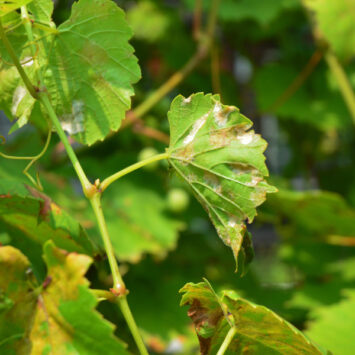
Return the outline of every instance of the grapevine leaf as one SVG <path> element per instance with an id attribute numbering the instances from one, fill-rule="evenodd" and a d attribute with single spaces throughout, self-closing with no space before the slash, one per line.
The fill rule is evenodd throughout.
<path id="1" fill-rule="evenodd" d="M 50 240 L 44 247 L 44 259 L 47 265 L 50 283 L 43 291 L 39 299 L 30 338 L 32 342 L 32 350 L 33 354 L 43 353 L 52 349 L 59 353 L 72 354 L 84 353 L 88 354 L 128 354 L 121 342 L 113 336 L 113 326 L 105 320 L 94 310 L 97 304 L 96 297 L 88 290 L 88 281 L 83 277 L 92 261 L 88 256 L 75 253 L 67 253 L 55 247 Z"/>
<path id="2" fill-rule="evenodd" d="M 113 336 L 113 326 L 102 318 L 100 314 L 94 310 L 98 302 L 88 287 L 88 281 L 83 277 L 92 261 L 87 255 L 72 253 L 56 248 L 51 240 L 44 245 L 44 259 L 47 265 L 48 275 L 40 293 L 31 291 L 30 286 L 26 279 L 26 273 L 29 263 L 27 259 L 22 253 L 10 246 L 0 248 L 0 256 L 1 270 L 0 285 L 3 295 L 7 297 L 7 303 L 3 303 L 4 309 L 1 316 L 15 323 L 11 329 L 6 322 L 0 323 L 9 329 L 0 329 L 7 337 L 6 342 L 0 344 L 10 350 L 9 354 L 46 354 L 54 352 L 60 354 L 120 354 L 124 355 L 128 354 L 122 342 Z M 18 349 L 26 349 L 31 348 L 30 352 L 20 353 Z"/>
<path id="3" fill-rule="evenodd" d="M 99 140 L 103 140 L 110 131 L 118 129 L 126 112 L 130 107 L 130 98 L 133 94 L 132 84 L 138 81 L 140 77 L 140 71 L 136 58 L 133 54 L 133 49 L 128 42 L 132 34 L 125 20 L 123 11 L 111 0 L 81 0 L 73 4 L 72 11 L 70 18 L 58 27 L 58 32 L 49 50 L 49 66 L 46 85 L 57 114 L 61 120 L 63 129 L 83 143 L 91 144 Z"/>
<path id="4" fill-rule="evenodd" d="M 351 0 L 339 0 L 335 1 L 331 0 L 307 0 L 306 3 L 315 13 L 316 21 L 320 31 L 336 53 L 343 58 L 349 58 L 355 54 L 355 29 L 354 25 L 355 9 L 355 2 Z"/>
<path id="5" fill-rule="evenodd" d="M 347 292 L 347 297 L 337 304 L 324 306 L 316 309 L 311 312 L 311 318 L 313 318 L 308 324 L 306 333 L 313 339 L 320 344 L 328 348 L 336 355 L 350 355 L 354 353 L 353 330 L 353 325 L 355 322 L 355 316 L 354 312 L 355 306 L 355 294 L 353 290 Z"/>
<path id="6" fill-rule="evenodd" d="M 145 0 L 136 4 L 136 5 L 127 11 L 127 20 L 132 28 L 134 33 L 134 37 L 140 39 L 145 40 L 149 42 L 156 42 L 162 38 L 168 29 L 170 25 L 170 20 L 169 16 L 158 8 L 153 2 Z"/>
<path id="7" fill-rule="evenodd" d="M 95 254 L 97 250 L 87 235 L 84 229 L 64 211 L 52 202 L 50 198 L 34 189 L 15 181 L 6 179 L 0 179 L 0 223 L 9 234 L 12 239 L 12 244 L 25 251 L 30 250 L 34 257 L 29 256 L 34 265 L 40 263 L 35 252 L 43 244 L 49 239 L 51 239 L 62 248 L 69 251 L 74 251 L 91 255 Z"/>
<path id="8" fill-rule="evenodd" d="M 1 310 L 0 315 L 0 353 L 10 355 L 24 355 L 30 353 L 31 344 L 26 340 L 29 334 L 30 328 L 34 315 L 36 303 L 36 298 L 35 293 L 29 288 L 29 276 L 27 272 L 30 266 L 28 259 L 18 250 L 10 246 L 0 247 L 0 306 Z"/>
<path id="9" fill-rule="evenodd" d="M 0 42 L 0 52 L 2 60 L 0 62 L 0 74 L 1 82 L 0 87 L 2 94 L 0 101 L 0 107 L 11 121 L 16 118 L 17 120 L 9 132 L 11 133 L 24 125 L 39 112 L 39 104 L 28 92 L 16 68 L 12 63 L 12 59 L 1 41 Z M 17 56 L 31 82 L 38 84 L 37 72 L 37 68 L 34 64 L 34 59 L 32 54 L 31 47 L 24 26 L 18 26 L 22 20 L 19 13 L 14 12 L 5 16 L 3 20 L 3 25 L 7 30 L 7 36 L 12 45 Z M 38 54 L 44 50 L 43 41 L 35 41 L 36 53 L 36 59 L 40 62 L 41 66 L 39 70 L 43 70 L 44 59 Z M 43 35 L 42 31 L 36 28 L 33 28 L 34 37 L 37 38 Z M 27 8 L 36 10 L 39 5 L 36 1 L 29 5 Z M 37 11 L 34 16 L 30 11 L 31 19 L 37 23 Z M 39 117 L 43 120 L 43 114 Z"/>
<path id="10" fill-rule="evenodd" d="M 231 247 L 238 266 L 238 256 L 241 255 L 243 260 L 242 273 L 244 272 L 244 267 L 252 258 L 250 237 L 247 233 L 245 221 L 251 222 L 256 214 L 256 207 L 263 203 L 268 192 L 276 192 L 275 188 L 267 184 L 264 178 L 268 174 L 263 153 L 266 147 L 266 142 L 251 130 L 252 122 L 240 113 L 236 107 L 221 105 L 218 96 L 206 95 L 199 93 L 187 98 L 179 96 L 174 100 L 168 115 L 169 119 L 171 141 L 169 149 L 169 162 L 175 170 L 190 186 L 194 194 L 207 211 L 219 235 L 225 244 Z"/>
<path id="11" fill-rule="evenodd" d="M 0 17 L 1 17 L 27 4 L 33 0 L 0 0 Z"/>
<path id="12" fill-rule="evenodd" d="M 139 261 L 144 253 L 149 253 L 161 257 L 165 256 L 168 251 L 175 248 L 178 236 L 178 232 L 182 225 L 182 223 L 165 214 L 166 205 L 163 196 L 151 189 L 147 189 L 143 184 L 135 183 L 128 181 L 123 181 L 112 187 L 112 197 L 103 202 L 106 213 L 108 227 L 117 256 L 122 260 L 133 262 Z"/>
<path id="13" fill-rule="evenodd" d="M 34 20 L 48 25 L 51 24 L 51 19 L 53 11 L 54 5 L 52 0 L 35 0 L 37 1 L 32 1 L 27 7 L 27 8 L 31 13 Z"/>
<path id="14" fill-rule="evenodd" d="M 226 354 L 245 354 L 246 350 L 250 354 L 327 354 L 314 345 L 298 330 L 266 307 L 256 305 L 240 297 L 234 291 L 224 291 L 221 298 L 215 294 L 207 282 L 203 282 L 198 284 L 188 283 L 179 291 L 183 293 L 181 305 L 190 305 L 188 313 L 194 324 L 200 343 L 200 350 L 202 355 L 216 354 L 228 332 L 231 326 L 237 327 L 237 331 L 228 348 Z"/>

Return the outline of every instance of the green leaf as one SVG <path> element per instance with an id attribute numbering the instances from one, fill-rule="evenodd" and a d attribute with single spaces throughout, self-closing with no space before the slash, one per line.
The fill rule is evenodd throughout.
<path id="1" fill-rule="evenodd" d="M 164 197 L 152 189 L 147 188 L 143 184 L 126 181 L 123 181 L 112 187 L 112 196 L 103 200 L 103 206 L 107 219 L 108 229 L 112 238 L 112 242 L 117 255 L 119 259 L 132 262 L 138 262 L 145 253 L 153 254 L 161 258 L 165 256 L 169 250 L 174 249 L 177 243 L 178 233 L 182 226 L 181 222 L 175 220 L 166 213 L 166 203 Z"/>
<path id="2" fill-rule="evenodd" d="M 33 0 L 0 0 L 0 17 L 5 15 L 27 4 Z"/>
<path id="3" fill-rule="evenodd" d="M 32 321 L 34 316 L 36 304 L 36 296 L 29 286 L 29 276 L 27 272 L 30 266 L 28 259 L 18 250 L 10 246 L 0 247 L 0 353 L 8 355 L 24 355 L 30 353 L 31 345 L 26 339 L 28 338 Z"/>
<path id="4" fill-rule="evenodd" d="M 138 3 L 127 11 L 127 20 L 132 29 L 134 33 L 134 37 L 140 39 L 145 40 L 149 42 L 156 42 L 163 37 L 167 30 L 170 25 L 170 19 L 168 15 L 164 12 L 159 9 L 156 4 L 150 1 L 146 1 L 146 0 Z"/>
<path id="5" fill-rule="evenodd" d="M 251 223 L 256 214 L 256 207 L 263 203 L 268 192 L 276 192 L 275 188 L 267 184 L 264 178 L 268 174 L 263 153 L 266 147 L 266 142 L 251 130 L 252 122 L 240 113 L 236 107 L 221 105 L 218 96 L 206 95 L 199 93 L 186 98 L 179 96 L 174 100 L 168 114 L 170 126 L 170 133 L 169 162 L 175 170 L 190 186 L 193 192 L 208 213 L 219 235 L 225 244 L 231 247 L 238 265 L 238 256 L 242 255 L 242 273 L 245 265 L 249 263 L 252 257 L 250 238 L 246 230 L 245 220 Z"/>
<path id="6" fill-rule="evenodd" d="M 320 31 L 336 53 L 343 58 L 348 58 L 355 55 L 355 29 L 354 25 L 355 9 L 355 2 L 351 0 L 307 0 L 306 3 L 315 13 L 316 21 Z"/>
<path id="7" fill-rule="evenodd" d="M 315 341 L 325 347 L 329 348 L 334 355 L 351 355 L 354 353 L 353 326 L 355 323 L 355 315 L 354 311 L 355 307 L 355 295 L 354 291 L 347 291 L 347 297 L 337 304 L 320 307 L 311 312 L 311 318 L 313 318 L 308 324 L 306 334 L 310 336 Z"/>
<path id="8" fill-rule="evenodd" d="M 103 140 L 109 132 L 117 130 L 125 116 L 125 112 L 130 108 L 133 93 L 132 83 L 137 82 L 140 77 L 140 71 L 136 58 L 133 54 L 133 48 L 127 43 L 132 35 L 124 17 L 124 13 L 112 0 L 80 0 L 73 5 L 70 18 L 58 27 L 58 32 L 50 46 L 49 63 L 46 85 L 56 112 L 60 119 L 64 130 L 73 135 L 81 142 L 89 145 L 99 140 Z"/>
<path id="9" fill-rule="evenodd" d="M 48 275 L 40 293 L 36 292 L 37 297 L 33 300 L 35 292 L 30 290 L 30 286 L 26 281 L 26 269 L 29 263 L 25 256 L 12 247 L 0 247 L 0 263 L 5 267 L 8 263 L 12 268 L 10 286 L 6 287 L 8 270 L 1 267 L 0 286 L 12 303 L 12 308 L 5 309 L 1 316 L 14 321 L 15 325 L 19 330 L 15 331 L 9 330 L 7 335 L 8 341 L 4 344 L 14 354 L 20 354 L 16 351 L 21 345 L 31 348 L 30 354 L 49 354 L 53 352 L 60 354 L 124 354 L 128 354 L 123 344 L 113 336 L 113 326 L 105 320 L 95 309 L 98 302 L 88 287 L 88 282 L 84 277 L 92 261 L 90 257 L 75 253 L 69 253 L 54 246 L 53 242 L 49 241 L 44 245 L 44 259 L 47 265 Z"/>
<path id="10" fill-rule="evenodd" d="M 257 71 L 253 82 L 253 86 L 256 92 L 256 98 L 260 112 L 273 112 L 280 118 L 286 120 L 293 120 L 303 124 L 308 124 L 313 126 L 322 131 L 328 131 L 332 129 L 345 130 L 348 126 L 352 125 L 351 119 L 339 93 L 338 89 L 333 85 L 331 78 L 326 71 L 320 71 L 313 73 L 311 78 L 304 84 L 290 97 L 280 105 L 273 107 L 284 94 L 295 79 L 299 77 L 301 70 L 297 71 L 294 64 L 274 63 L 270 63 L 261 68 Z"/>
<path id="11" fill-rule="evenodd" d="M 243 354 L 247 352 L 253 354 L 326 354 L 314 345 L 299 331 L 293 326 L 265 307 L 254 304 L 240 297 L 234 291 L 225 291 L 220 299 L 206 281 L 198 284 L 188 283 L 179 291 L 183 293 L 181 305 L 190 305 L 188 314 L 193 321 L 200 343 L 201 354 L 207 355 L 217 353 L 231 326 L 236 327 L 237 331 L 228 348 L 226 354 Z"/>
<path id="12" fill-rule="evenodd" d="M 64 211 L 52 202 L 50 198 L 34 189 L 16 181 L 5 179 L 0 179 L 0 224 L 9 234 L 12 239 L 12 243 L 25 252 L 28 250 L 31 262 L 40 267 L 41 261 L 36 252 L 47 240 L 52 239 L 57 245 L 66 250 L 78 252 L 93 255 L 97 252 L 97 249 L 88 237 L 84 229 Z"/>
<path id="13" fill-rule="evenodd" d="M 35 21 L 37 21 L 47 25 L 51 24 L 51 18 L 53 11 L 54 5 L 52 0 L 35 0 L 30 3 L 27 7 Z"/>

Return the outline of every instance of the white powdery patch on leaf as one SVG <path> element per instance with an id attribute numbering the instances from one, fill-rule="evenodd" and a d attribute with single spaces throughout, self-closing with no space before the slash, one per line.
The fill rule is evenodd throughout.
<path id="1" fill-rule="evenodd" d="M 189 134 L 185 137 L 184 142 L 183 140 L 184 145 L 186 145 L 192 142 L 194 139 L 199 130 L 201 129 L 206 122 L 210 112 L 207 112 L 207 113 L 197 120 L 194 124 L 192 129 Z"/>
<path id="2" fill-rule="evenodd" d="M 18 86 L 15 91 L 13 97 L 11 112 L 13 116 L 17 116 L 17 111 L 19 106 L 21 102 L 25 96 L 27 92 L 26 88 L 22 86 Z"/>
<path id="3" fill-rule="evenodd" d="M 64 131 L 71 135 L 79 133 L 84 131 L 84 104 L 83 102 L 78 100 L 74 100 L 72 104 L 72 113 L 63 115 L 60 117 L 61 125 Z"/>

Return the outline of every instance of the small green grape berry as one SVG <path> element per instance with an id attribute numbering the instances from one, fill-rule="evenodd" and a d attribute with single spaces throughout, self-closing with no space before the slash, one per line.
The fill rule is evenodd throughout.
<path id="1" fill-rule="evenodd" d="M 173 188 L 168 192 L 167 201 L 168 208 L 171 212 L 178 213 L 185 211 L 189 204 L 190 200 L 190 198 L 188 194 L 185 190 L 178 188 Z"/>
<path id="2" fill-rule="evenodd" d="M 145 147 L 147 148 L 142 149 L 138 155 L 138 161 L 142 161 L 152 157 L 153 156 L 158 154 L 158 152 L 155 148 L 149 147 Z M 142 169 L 144 169 L 147 171 L 153 171 L 157 169 L 159 165 L 159 161 L 155 161 L 157 162 L 153 162 L 143 167 Z"/>

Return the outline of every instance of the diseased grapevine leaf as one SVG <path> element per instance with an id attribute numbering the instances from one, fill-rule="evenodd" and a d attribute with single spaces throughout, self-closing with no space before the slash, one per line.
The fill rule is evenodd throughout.
<path id="1" fill-rule="evenodd" d="M 16 181 L 5 179 L 0 179 L 0 224 L 3 230 L 7 231 L 12 239 L 12 243 L 25 252 L 29 250 L 29 257 L 32 263 L 41 269 L 41 261 L 36 252 L 47 240 L 51 239 L 63 249 L 93 255 L 97 252 L 97 248 L 88 237 L 84 229 L 64 211 L 52 202 L 50 198 L 34 189 Z"/>
<path id="2" fill-rule="evenodd" d="M 33 0 L 0 0 L 0 17 L 1 17 L 31 2 Z"/>
<path id="3" fill-rule="evenodd" d="M 128 42 L 132 35 L 124 17 L 124 13 L 112 0 L 80 0 L 73 4 L 72 11 L 70 18 L 58 27 L 58 32 L 50 46 L 48 57 L 49 64 L 46 85 L 57 114 L 62 123 L 63 129 L 83 143 L 91 144 L 99 140 L 103 140 L 110 131 L 118 130 L 126 111 L 130 108 L 133 91 L 132 84 L 138 81 L 140 77 L 140 71 L 136 58 L 133 54 L 133 49 Z"/>
<path id="4" fill-rule="evenodd" d="M 354 311 L 355 307 L 355 294 L 354 290 L 349 290 L 345 293 L 347 297 L 337 304 L 315 308 L 311 313 L 311 320 L 308 324 L 306 334 L 310 336 L 315 341 L 321 345 L 330 349 L 334 355 L 351 355 L 354 353 L 353 326 L 355 323 L 355 315 Z"/>
<path id="5" fill-rule="evenodd" d="M 87 281 L 84 276 L 92 261 L 87 255 L 72 253 L 56 248 L 51 240 L 44 245 L 44 259 L 47 265 L 48 275 L 40 293 L 33 290 L 27 280 L 26 272 L 29 262 L 21 252 L 10 246 L 0 248 L 0 286 L 8 304 L 0 316 L 9 319 L 14 325 L 6 330 L 0 329 L 0 331 L 6 332 L 7 341 L 0 344 L 9 351 L 5 354 L 48 354 L 54 352 L 60 354 L 120 354 L 124 355 L 128 354 L 123 343 L 113 336 L 113 326 L 105 320 L 95 309 L 97 302 L 96 298 L 89 290 Z M 7 265 L 11 271 L 11 281 L 8 281 L 8 270 Z M 30 349 L 30 352 L 18 352 L 18 349 Z M 2 321 L 2 325 L 8 324 Z"/>
<path id="6" fill-rule="evenodd" d="M 218 96 L 206 95 L 199 93 L 186 98 L 179 96 L 174 100 L 168 114 L 170 126 L 170 133 L 169 162 L 175 170 L 190 186 L 193 192 L 208 213 L 219 235 L 225 244 L 231 247 L 238 267 L 238 257 L 242 257 L 242 274 L 245 267 L 252 259 L 252 251 L 250 237 L 246 229 L 245 220 L 251 223 L 256 214 L 256 207 L 263 203 L 268 192 L 276 192 L 275 188 L 267 184 L 264 178 L 268 174 L 263 153 L 266 147 L 266 142 L 251 130 L 252 122 L 240 113 L 236 107 L 222 105 Z"/>
<path id="7" fill-rule="evenodd" d="M 315 12 L 315 17 L 318 27 L 322 34 L 329 43 L 336 54 L 343 58 L 348 58 L 355 55 L 355 29 L 354 25 L 355 11 L 355 2 L 352 0 L 308 0 L 304 2 Z"/>
<path id="8" fill-rule="evenodd" d="M 327 354 L 310 342 L 300 331 L 273 312 L 265 307 L 254 304 L 240 297 L 234 291 L 224 291 L 222 297 L 217 296 L 206 281 L 198 284 L 188 283 L 179 291 L 183 293 L 181 305 L 190 305 L 188 313 L 194 324 L 200 343 L 200 350 L 203 355 L 216 354 L 231 327 L 235 326 L 237 330 L 225 354 L 243 354 L 247 352 L 251 354 L 288 354 L 292 355 L 305 354 Z"/>
<path id="9" fill-rule="evenodd" d="M 27 340 L 29 335 L 31 324 L 34 316 L 36 304 L 36 296 L 34 291 L 30 287 L 30 279 L 27 272 L 30 266 L 28 259 L 18 250 L 10 246 L 0 247 L 0 340 L 0 353 L 8 355 L 24 355 L 30 353 L 31 345 Z"/>

